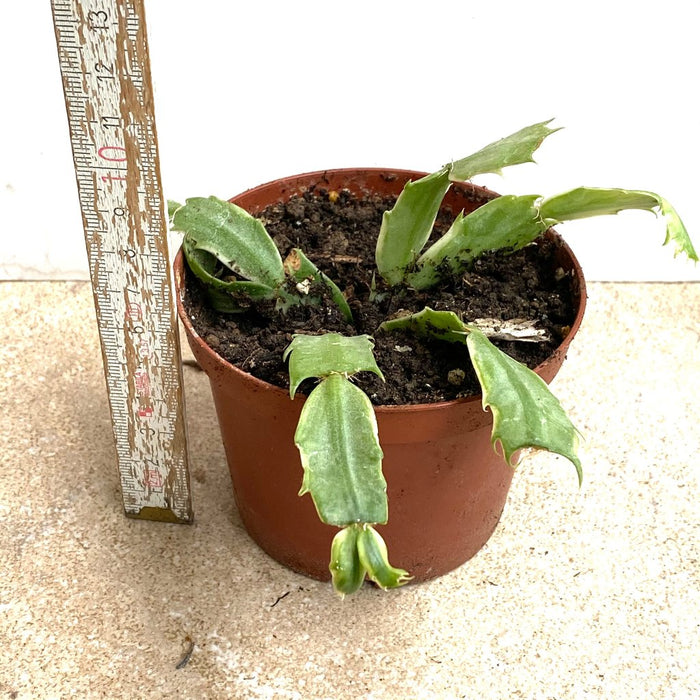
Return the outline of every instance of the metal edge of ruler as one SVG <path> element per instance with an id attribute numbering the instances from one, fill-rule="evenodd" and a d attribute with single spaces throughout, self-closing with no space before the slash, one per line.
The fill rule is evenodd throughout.
<path id="1" fill-rule="evenodd" d="M 188 524 L 193 521 L 180 346 L 168 247 L 165 208 L 162 193 L 143 0 L 51 0 L 54 24 L 76 176 L 116 448 L 124 509 L 128 517 Z"/>

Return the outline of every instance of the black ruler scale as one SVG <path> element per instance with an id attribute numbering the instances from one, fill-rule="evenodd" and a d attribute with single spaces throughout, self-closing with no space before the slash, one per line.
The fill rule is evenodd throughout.
<path id="1" fill-rule="evenodd" d="M 116 446 L 125 513 L 132 518 L 188 523 L 193 519 L 189 474 L 180 348 L 167 238 L 167 221 L 162 193 L 143 0 L 51 0 L 52 9 L 91 278 Z"/>

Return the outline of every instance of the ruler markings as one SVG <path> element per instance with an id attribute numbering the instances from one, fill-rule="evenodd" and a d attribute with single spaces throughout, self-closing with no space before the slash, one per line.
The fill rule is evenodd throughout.
<path id="1" fill-rule="evenodd" d="M 142 0 L 53 1 L 54 19 L 82 214 L 104 362 L 125 511 L 130 515 L 188 522 L 192 520 L 178 336 L 171 285 L 163 200 L 160 188 L 159 164 Z"/>

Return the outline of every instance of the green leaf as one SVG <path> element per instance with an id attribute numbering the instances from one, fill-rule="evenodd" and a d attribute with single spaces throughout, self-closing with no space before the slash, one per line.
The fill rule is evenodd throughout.
<path id="1" fill-rule="evenodd" d="M 167 200 L 168 221 L 172 223 L 173 217 L 175 213 L 182 205 L 174 200 Z"/>
<path id="2" fill-rule="evenodd" d="M 204 251 L 199 251 L 193 248 L 189 239 L 185 235 L 182 245 L 183 253 L 189 270 L 205 284 L 206 295 L 212 308 L 221 313 L 239 313 L 244 310 L 225 290 L 227 283 L 214 276 L 218 266 L 218 262 L 214 256 Z"/>
<path id="3" fill-rule="evenodd" d="M 658 198 L 646 192 L 617 189 L 611 189 L 580 187 L 543 200 L 540 206 L 540 210 L 542 217 L 552 223 L 556 223 L 601 215 L 612 215 L 628 209 L 641 209 L 653 212 L 659 204 Z"/>
<path id="4" fill-rule="evenodd" d="M 666 200 L 659 196 L 660 208 L 662 215 L 666 218 L 667 228 L 663 246 L 672 242 L 674 246 L 674 257 L 680 253 L 684 254 L 693 261 L 698 262 L 699 258 L 688 233 L 682 221 L 673 206 Z"/>
<path id="5" fill-rule="evenodd" d="M 521 448 L 531 447 L 543 449 L 562 455 L 571 461 L 576 468 L 580 484 L 582 479 L 582 468 L 577 454 L 578 434 L 556 397 L 550 391 L 546 383 L 533 371 L 514 360 L 494 346 L 483 333 L 468 326 L 470 332 L 466 339 L 472 362 L 482 388 L 484 409 L 490 406 L 493 416 L 492 444 L 501 443 L 505 457 L 509 464 L 514 453 Z"/>
<path id="6" fill-rule="evenodd" d="M 439 171 L 414 182 L 407 183 L 392 210 L 385 212 L 377 243 L 376 256 L 377 270 L 389 285 L 396 285 L 403 281 L 407 272 L 420 254 L 429 237 L 442 201 L 451 181 L 464 181 L 479 173 L 500 172 L 503 167 L 533 161 L 532 155 L 546 137 L 559 129 L 549 129 L 550 120 L 526 127 L 511 135 L 487 146 L 478 152 L 444 167 Z"/>
<path id="7" fill-rule="evenodd" d="M 215 197 L 187 199 L 185 205 L 174 212 L 173 228 L 185 233 L 193 249 L 206 251 L 238 275 L 250 281 L 272 288 L 282 285 L 285 278 L 281 257 L 274 243 L 260 221 L 238 206 Z"/>
<path id="8" fill-rule="evenodd" d="M 289 359 L 290 394 L 293 398 L 300 384 L 306 379 L 313 377 L 326 377 L 333 373 L 352 375 L 360 371 L 368 371 L 373 372 L 383 379 L 383 375 L 376 363 L 373 353 L 374 344 L 370 336 L 364 335 L 346 337 L 335 332 L 316 336 L 296 334 L 284 353 L 283 359 Z"/>
<path id="9" fill-rule="evenodd" d="M 215 257 L 206 251 L 194 248 L 189 237 L 185 236 L 182 247 L 189 269 L 207 286 L 207 295 L 212 306 L 216 310 L 223 313 L 238 313 L 245 310 L 245 306 L 238 303 L 237 299 L 273 299 L 276 295 L 276 291 L 268 286 L 248 281 L 238 281 L 228 282 L 217 277 L 216 274 L 219 263 Z"/>
<path id="10" fill-rule="evenodd" d="M 437 172 L 405 185 L 393 208 L 384 213 L 376 248 L 376 264 L 379 273 L 389 285 L 399 284 L 404 278 L 407 269 L 415 262 L 429 237 L 443 199 L 449 187 L 448 167 Z"/>
<path id="11" fill-rule="evenodd" d="M 224 287 L 227 283 L 215 276 L 218 265 L 217 259 L 211 254 L 205 251 L 196 249 L 192 241 L 188 236 L 184 236 L 182 246 L 183 252 L 190 269 L 200 280 L 206 284 L 217 287 Z"/>
<path id="12" fill-rule="evenodd" d="M 541 215 L 551 224 L 601 215 L 613 215 L 625 210 L 634 209 L 645 210 L 654 213 L 658 210 L 666 219 L 666 234 L 663 245 L 673 242 L 675 255 L 682 253 L 692 260 L 698 262 L 698 257 L 687 231 L 678 214 L 671 204 L 661 196 L 651 192 L 613 188 L 600 188 L 580 187 L 544 200 L 540 206 Z"/>
<path id="13" fill-rule="evenodd" d="M 402 315 L 384 322 L 379 326 L 380 330 L 389 332 L 401 330 L 406 330 L 421 336 L 432 336 L 450 342 L 466 343 L 465 325 L 454 312 L 446 311 L 436 311 L 426 306 L 421 312 Z"/>
<path id="14" fill-rule="evenodd" d="M 500 442 L 509 465 L 514 452 L 525 447 L 536 447 L 560 454 L 570 460 L 576 468 L 580 484 L 582 477 L 581 463 L 576 453 L 578 441 L 577 431 L 545 382 L 534 372 L 505 354 L 490 342 L 484 333 L 472 325 L 463 323 L 455 313 L 446 311 L 435 311 L 427 307 L 421 312 L 386 322 L 380 327 L 384 330 L 408 329 L 420 335 L 429 335 L 446 341 L 465 343 L 468 347 L 473 365 L 482 389 L 484 408 L 491 407 L 493 415 L 492 443 Z"/>
<path id="15" fill-rule="evenodd" d="M 329 569 L 331 573 L 334 590 L 343 597 L 357 591 L 363 584 L 366 572 L 360 561 L 357 549 L 357 540 L 362 526 L 350 525 L 339 531 L 335 536 L 332 542 Z"/>
<path id="16" fill-rule="evenodd" d="M 207 287 L 204 291 L 212 308 L 218 312 L 232 314 L 244 312 L 250 308 L 250 300 L 269 299 L 275 298 L 274 290 L 251 282 L 242 281 L 227 284 L 227 288 Z"/>
<path id="17" fill-rule="evenodd" d="M 357 539 L 357 548 L 360 562 L 370 578 L 381 588 L 385 590 L 402 586 L 412 578 L 407 571 L 393 567 L 389 563 L 386 543 L 379 533 L 373 528 L 365 525 L 359 532 Z"/>
<path id="18" fill-rule="evenodd" d="M 434 310 L 426 307 L 418 313 L 400 313 L 395 317 L 382 323 L 378 329 L 389 332 L 396 331 L 406 331 L 422 336 L 429 336 L 449 342 L 466 343 L 466 337 L 469 329 L 476 328 L 489 338 L 522 342 L 542 342 L 550 340 L 547 330 L 538 328 L 536 321 L 524 319 L 471 319 L 468 328 L 454 312 Z"/>
<path id="19" fill-rule="evenodd" d="M 321 520 L 325 523 L 342 527 L 354 523 L 385 523 L 388 518 L 386 484 L 381 468 L 383 454 L 378 441 L 376 418 L 370 401 L 362 391 L 341 374 L 331 374 L 312 391 L 304 404 L 295 435 L 295 442 L 300 452 L 304 473 L 300 495 L 310 493 Z"/>
<path id="20" fill-rule="evenodd" d="M 407 283 L 415 289 L 425 289 L 439 282 L 444 268 L 457 275 L 473 260 L 486 251 L 506 249 L 513 252 L 532 242 L 547 229 L 548 225 L 543 221 L 535 204 L 539 195 L 505 195 L 491 200 L 466 216 L 460 214 L 448 231 L 418 259 L 418 271 L 407 276 Z"/>
<path id="21" fill-rule="evenodd" d="M 326 275 L 317 268 L 315 264 L 308 259 L 301 249 L 295 248 L 290 253 L 284 261 L 284 268 L 286 273 L 299 284 L 303 284 L 306 280 L 322 282 L 328 287 L 333 301 L 339 308 L 344 317 L 349 323 L 353 322 L 352 313 L 346 299 L 337 285 Z"/>
<path id="22" fill-rule="evenodd" d="M 508 136 L 485 147 L 476 153 L 453 163 L 450 172 L 450 181 L 466 181 L 478 174 L 489 173 L 495 173 L 500 174 L 503 167 L 530 162 L 534 162 L 533 154 L 547 136 L 560 129 L 550 129 L 547 125 L 551 123 L 551 119 L 524 128 Z"/>

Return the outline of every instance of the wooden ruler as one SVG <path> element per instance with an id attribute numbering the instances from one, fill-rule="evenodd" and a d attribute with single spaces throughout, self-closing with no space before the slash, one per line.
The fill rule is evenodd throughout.
<path id="1" fill-rule="evenodd" d="M 172 289 L 165 210 L 161 184 L 143 0 L 51 0 L 82 217 L 116 445 L 125 513 L 131 517 L 174 522 L 191 522 L 193 517 L 189 476 L 179 337 Z"/>

